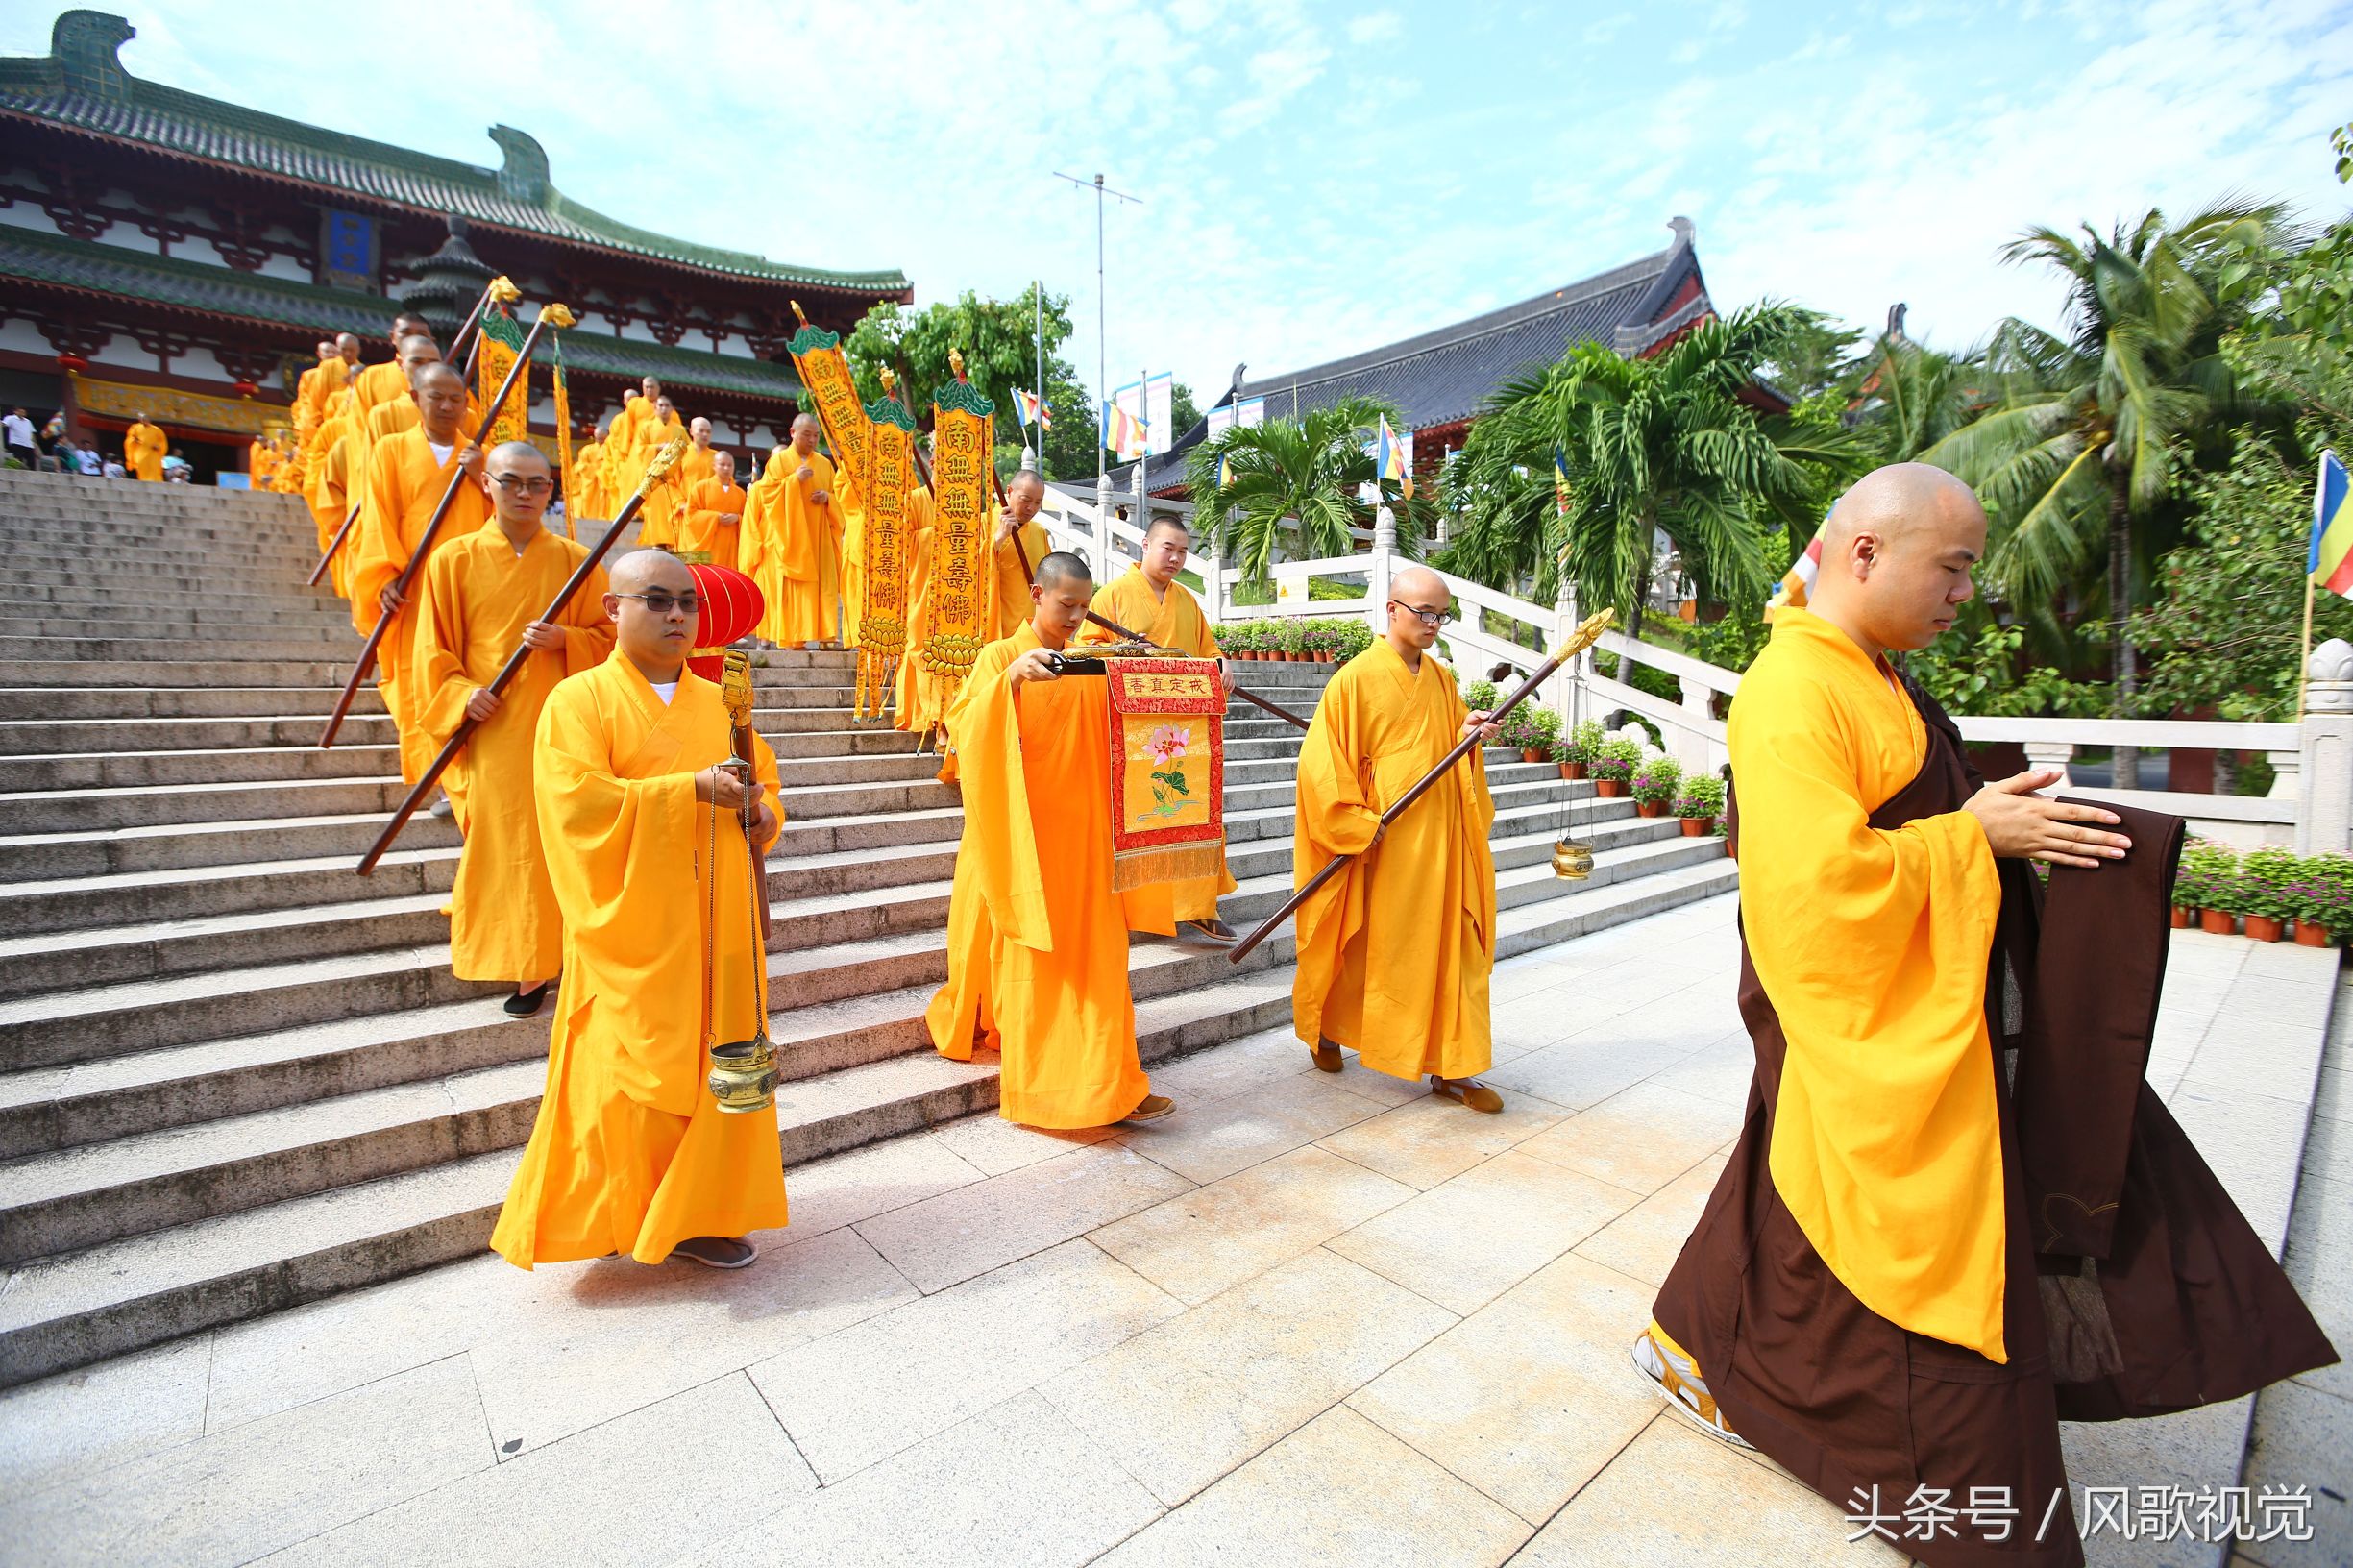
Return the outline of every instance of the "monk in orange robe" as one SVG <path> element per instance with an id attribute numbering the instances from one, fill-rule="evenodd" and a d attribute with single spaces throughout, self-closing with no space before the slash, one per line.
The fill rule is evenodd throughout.
<path id="1" fill-rule="evenodd" d="M 696 625 L 695 582 L 685 564 L 658 551 L 637 550 L 620 560 L 602 604 L 618 627 L 618 649 L 602 665 L 563 680 L 546 701 L 537 734 L 533 779 L 550 879 L 564 919 L 562 977 L 551 1037 L 549 1074 L 536 1123 L 491 1240 L 493 1248 L 520 1266 L 625 1253 L 649 1265 L 675 1254 L 711 1267 L 743 1268 L 758 1256 L 747 1234 L 788 1222 L 774 1108 L 724 1114 L 709 1090 L 710 1041 L 742 1041 L 765 1027 L 765 954 L 753 881 L 777 832 L 775 759 L 755 735 L 750 778 L 731 771 L 730 718 L 718 687 L 684 668 Z"/>
<path id="2" fill-rule="evenodd" d="M 591 438 L 575 449 L 572 467 L 562 476 L 566 509 L 576 528 L 581 521 L 593 519 L 603 520 L 611 516 L 606 500 L 605 469 L 608 457 L 604 438 L 610 420 L 591 428 Z"/>
<path id="3" fill-rule="evenodd" d="M 368 457 L 365 493 L 354 541 L 349 598 L 356 629 L 367 635 L 385 615 L 396 619 L 378 649 L 378 682 L 399 732 L 402 776 L 413 784 L 437 748 L 423 723 L 424 692 L 418 677 L 417 619 L 394 583 L 420 547 L 426 526 L 460 473 L 473 477 L 459 483 L 434 542 L 435 548 L 478 530 L 490 517 L 489 502 L 479 482 L 484 457 L 460 424 L 466 405 L 466 389 L 456 370 L 436 362 L 420 370 L 416 400 L 421 424 L 380 442 Z"/>
<path id="4" fill-rule="evenodd" d="M 842 641 L 844 648 L 859 648 L 865 583 L 864 502 L 847 469 L 837 465 L 835 509 L 840 521 L 839 580 L 842 609 Z"/>
<path id="5" fill-rule="evenodd" d="M 1097 590 L 1091 609 L 1107 620 L 1140 635 L 1153 647 L 1179 649 L 1193 658 L 1217 662 L 1224 691 L 1230 697 L 1236 686 L 1235 674 L 1224 664 L 1207 619 L 1195 598 L 1177 578 L 1189 556 L 1189 531 L 1181 519 L 1164 515 L 1148 525 L 1140 563 Z M 1159 883 L 1121 894 L 1129 931 L 1176 936 L 1181 922 L 1191 936 L 1214 944 L 1231 945 L 1238 936 L 1217 918 L 1217 899 L 1238 886 L 1222 863 L 1215 875 L 1175 883 Z M 1097 643 L 1116 640 L 1112 632 L 1091 621 L 1081 634 L 1084 641 Z"/>
<path id="6" fill-rule="evenodd" d="M 732 568 L 737 566 L 739 537 L 747 495 L 736 483 L 734 453 L 723 450 L 714 453 L 712 475 L 699 480 L 690 492 L 680 537 L 680 551 L 706 553 L 713 563 Z"/>
<path id="7" fill-rule="evenodd" d="M 813 647 L 831 641 L 837 630 L 834 606 L 825 590 L 837 580 L 839 526 L 833 515 L 834 464 L 816 448 L 821 427 L 813 415 L 801 414 L 793 421 L 791 445 L 776 450 L 739 541 L 739 564 L 760 585 L 767 607 L 758 635 L 774 646 L 799 645 Z"/>
<path id="8" fill-rule="evenodd" d="M 163 430 L 150 422 L 146 413 L 142 410 L 124 434 L 124 464 L 137 479 L 159 482 L 162 477 L 162 461 L 168 450 L 168 440 Z"/>
<path id="9" fill-rule="evenodd" d="M 552 473 L 540 450 L 527 441 L 496 447 L 486 459 L 487 488 L 496 514 L 489 524 L 434 551 L 426 569 L 417 633 L 421 723 L 437 751 L 469 718 L 478 723 L 441 777 L 464 839 L 452 901 L 452 970 L 458 979 L 514 981 L 507 1013 L 526 1017 L 537 1013 L 559 968 L 562 922 L 546 869 L 532 791 L 533 743 L 541 708 L 559 680 L 601 664 L 613 648 L 613 625 L 602 609 L 606 575 L 599 568 L 550 621 L 538 619 L 588 553 L 588 547 L 549 531 L 542 522 L 552 494 Z M 520 646 L 532 651 L 502 693 L 491 693 L 489 683 Z"/>
<path id="10" fill-rule="evenodd" d="M 1044 497 L 1044 480 L 1036 471 L 1023 468 L 1004 482 L 993 536 L 993 576 L 991 586 L 996 637 L 1012 636 L 1028 619 L 1030 611 L 1029 582 L 1022 564 L 1024 558 L 1033 566 L 1052 548 L 1042 526 L 1034 521 Z"/>
<path id="11" fill-rule="evenodd" d="M 304 495 L 313 516 L 320 551 L 325 551 L 342 527 L 347 515 L 348 470 L 335 455 L 350 430 L 348 415 L 352 394 L 347 385 L 331 394 L 324 404 L 322 422 L 312 435 L 312 460 L 307 464 Z M 338 551 L 329 573 L 339 596 L 346 563 L 343 551 Z"/>
<path id="12" fill-rule="evenodd" d="M 685 427 L 690 442 L 671 471 L 676 481 L 677 507 L 679 527 L 683 528 L 683 514 L 688 508 L 688 498 L 696 485 L 714 472 L 713 426 L 708 418 L 697 417 Z"/>
<path id="13" fill-rule="evenodd" d="M 1495 952 L 1496 891 L 1488 839 L 1495 813 L 1477 748 L 1385 831 L 1381 814 L 1469 735 L 1498 733 L 1483 712 L 1466 712 L 1453 672 L 1429 653 L 1452 604 L 1445 581 L 1424 567 L 1408 567 L 1392 582 L 1386 636 L 1341 669 L 1325 689 L 1302 747 L 1295 809 L 1294 885 L 1303 886 L 1338 854 L 1357 857 L 1298 911 L 1297 968 L 1293 989 L 1294 1028 L 1322 1071 L 1342 1070 L 1341 1047 L 1356 1048 L 1361 1066 L 1400 1078 L 1429 1077 L 1433 1092 L 1483 1112 L 1501 1112 L 1501 1096 L 1476 1078 L 1492 1064 L 1488 984 Z"/>
<path id="14" fill-rule="evenodd" d="M 674 550 L 683 497 L 678 470 L 675 465 L 647 488 L 645 502 L 639 513 L 639 544 Z M 656 395 L 653 413 L 636 426 L 631 479 L 632 488 L 643 479 L 660 448 L 686 432 L 668 397 Z"/>
<path id="15" fill-rule="evenodd" d="M 935 510 L 928 487 L 918 485 L 909 490 L 905 512 L 908 528 L 906 555 L 907 652 L 897 668 L 894 721 L 895 728 L 927 738 L 944 718 L 938 678 L 927 670 L 919 653 L 926 631 Z"/>
<path id="16" fill-rule="evenodd" d="M 926 1010 L 930 1036 L 943 1056 L 969 1061 L 978 1047 L 1000 1052 L 1000 1115 L 1041 1128 L 1069 1129 L 1154 1119 L 1172 1109 L 1168 1097 L 1154 1094 L 1139 1062 L 1124 921 L 1114 887 L 1106 758 L 1109 716 L 1101 676 L 1059 675 L 1054 660 L 1082 624 L 1093 585 L 1080 557 L 1056 551 L 1038 562 L 1032 622 L 981 650 L 946 719 L 960 760 L 965 810 L 949 912 L 947 980 Z"/>
<path id="17" fill-rule="evenodd" d="M 410 394 L 409 372 L 414 359 L 403 350 L 407 339 L 421 337 L 432 343 L 430 329 L 421 316 L 404 312 L 396 317 L 388 334 L 395 357 L 390 361 L 372 364 L 356 371 L 352 380 L 355 406 L 355 421 L 365 440 L 374 411 L 382 404 L 405 400 Z M 437 346 L 431 357 L 439 358 Z"/>
<path id="18" fill-rule="evenodd" d="M 1822 529 L 1820 574 L 1807 607 L 1777 610 L 1770 643 L 1745 675 L 1728 721 L 1744 949 L 1739 1003 L 1757 1059 L 1741 1136 L 1632 1352 L 1673 1409 L 1716 1436 L 1762 1452 L 1841 1507 L 1875 1499 L 1899 1515 L 1924 1495 L 1998 1498 L 2013 1520 L 1956 1517 L 1944 1531 L 1906 1531 L 1898 1545 L 1933 1568 L 2074 1568 L 2083 1562 L 2057 1423 L 2168 1413 L 2235 1397 L 2334 1359 L 2292 1286 L 2143 1079 L 2169 940 L 2165 906 L 2182 824 L 2152 811 L 2039 797 L 2060 774 L 2041 770 L 1984 785 L 1969 771 L 1953 723 L 1888 662 L 1949 629 L 1985 550 L 1986 516 L 1965 483 L 1928 465 L 1900 463 L 1866 476 L 1840 500 Z M 2054 1010 L 2074 1013 L 2073 1026 L 2048 1030 Z M 2049 862 L 2047 893 L 2025 861 Z"/>

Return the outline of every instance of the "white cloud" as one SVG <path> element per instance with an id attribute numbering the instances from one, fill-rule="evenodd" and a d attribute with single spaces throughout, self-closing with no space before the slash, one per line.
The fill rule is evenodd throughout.
<path id="1" fill-rule="evenodd" d="M 1383 11 L 1357 15 L 1348 21 L 1346 30 L 1351 42 L 1360 47 L 1391 41 L 1403 36 L 1404 20 L 1394 12 Z"/>

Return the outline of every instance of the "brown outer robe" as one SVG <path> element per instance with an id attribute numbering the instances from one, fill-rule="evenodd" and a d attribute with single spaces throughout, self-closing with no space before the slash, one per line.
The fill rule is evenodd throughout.
<path id="1" fill-rule="evenodd" d="M 1767 1165 L 1785 1039 L 1744 946 L 1738 1000 L 1757 1055 L 1741 1138 L 1654 1305 L 1655 1321 L 1693 1356 L 1731 1428 L 1843 1509 L 1877 1485 L 1880 1513 L 1901 1515 L 1916 1486 L 1949 1488 L 1956 1507 L 1976 1487 L 2005 1486 L 2018 1513 L 2007 1543 L 1990 1545 L 1963 1514 L 1957 1537 L 1896 1543 L 1931 1568 L 2071 1568 L 2084 1560 L 2071 1511 L 2062 1506 L 2041 1544 L 2034 1541 L 2047 1504 L 2067 1485 L 2057 1422 L 2159 1414 L 2227 1400 L 2337 1359 L 2283 1270 L 2143 1078 L 2169 940 L 2167 904 L 2181 840 L 2180 820 L 2106 801 L 2137 849 L 2095 872 L 2053 868 L 2047 898 L 2025 861 L 1998 862 L 2004 896 L 1988 976 L 1988 1015 L 1998 1067 L 2016 1049 L 2017 1073 L 1994 1072 L 2005 1176 L 2007 1365 L 1900 1328 L 1870 1311 L 1829 1271 L 1775 1192 Z M 1920 776 L 1870 817 L 1875 830 L 1961 808 L 1983 780 L 1964 760 L 1958 729 L 1935 702 L 1906 681 L 1930 736 Z M 2082 1204 L 2047 1201 L 2060 1181 Z M 2075 1211 L 2113 1203 L 2094 1224 Z M 2005 976 L 2017 983 L 2017 1003 L 2005 1010 Z M 2029 1234 L 2033 1214 L 2062 1215 Z"/>

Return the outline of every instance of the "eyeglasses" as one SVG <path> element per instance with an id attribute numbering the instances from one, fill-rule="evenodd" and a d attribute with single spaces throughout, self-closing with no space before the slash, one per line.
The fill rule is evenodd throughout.
<path id="1" fill-rule="evenodd" d="M 1406 603 L 1392 600 L 1387 602 L 1389 608 L 1405 608 L 1425 625 L 1434 628 L 1441 627 L 1454 619 L 1452 609 L 1436 609 Z"/>
<path id="2" fill-rule="evenodd" d="M 510 494 L 520 493 L 528 496 L 550 495 L 554 487 L 552 478 L 545 476 L 526 478 L 510 475 L 497 475 L 492 477 L 493 482 Z"/>
<path id="3" fill-rule="evenodd" d="M 677 595 L 656 590 L 639 594 L 616 594 L 616 598 L 639 600 L 648 611 L 657 616 L 667 616 L 674 608 L 688 615 L 698 614 L 700 601 L 699 596 L 693 592 Z"/>

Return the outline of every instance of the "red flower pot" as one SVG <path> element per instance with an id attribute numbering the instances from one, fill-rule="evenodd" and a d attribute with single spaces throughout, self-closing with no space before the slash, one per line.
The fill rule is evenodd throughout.
<path id="1" fill-rule="evenodd" d="M 2330 933 L 2321 927 L 2307 921 L 2297 920 L 2293 940 L 2297 944 L 2315 947 L 2327 947 L 2333 945 Z"/>
<path id="2" fill-rule="evenodd" d="M 1708 835 L 1713 826 L 1713 818 L 1694 818 L 1687 817 L 1680 819 L 1682 836 L 1689 837 L 1701 837 Z"/>
<path id="3" fill-rule="evenodd" d="M 1584 779 L 1587 775 L 1587 763 L 1581 761 L 1564 761 L 1559 763 L 1560 775 L 1563 780 L 1576 781 Z"/>
<path id="4" fill-rule="evenodd" d="M 2172 929 L 2187 929 L 2196 921 L 2198 911 L 2183 906 L 2171 906 L 2169 923 Z"/>
<path id="5" fill-rule="evenodd" d="M 2217 910 L 2202 910 L 2199 917 L 2199 929 L 2210 934 L 2229 935 L 2234 933 L 2236 926 L 2236 917 L 2230 913 Z"/>
<path id="6" fill-rule="evenodd" d="M 1643 801 L 1637 803 L 1638 816 L 1645 818 L 1657 818 L 1663 816 L 1667 808 L 1665 802 L 1655 801 Z"/>
<path id="7" fill-rule="evenodd" d="M 1526 747 L 1521 748 L 1522 762 L 1532 764 L 1540 762 L 1545 759 L 1545 749 L 1540 747 Z"/>
<path id="8" fill-rule="evenodd" d="M 2249 915 L 2244 918 L 2244 933 L 2250 940 L 2268 943 L 2281 941 L 2284 934 L 2282 922 L 2279 919 L 2256 915 Z"/>
<path id="9" fill-rule="evenodd" d="M 1629 784 L 1624 780 L 1604 778 L 1596 780 L 1597 796 L 1603 798 L 1615 798 L 1625 796 Z"/>

